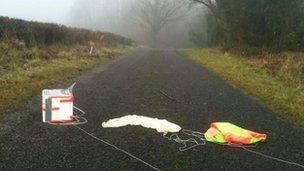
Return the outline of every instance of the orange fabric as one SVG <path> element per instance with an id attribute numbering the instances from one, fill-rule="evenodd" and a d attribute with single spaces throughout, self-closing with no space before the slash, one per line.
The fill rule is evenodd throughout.
<path id="1" fill-rule="evenodd" d="M 231 134 L 227 134 L 224 136 L 227 143 L 232 144 L 230 143 L 245 144 L 251 144 L 251 137 L 247 137 L 247 136 L 245 137 L 237 135 Z"/>
<path id="2" fill-rule="evenodd" d="M 221 133 L 215 128 L 211 127 L 211 128 L 207 130 L 206 134 L 208 134 L 210 136 L 214 136 L 218 134 L 219 133 Z"/>
<path id="3" fill-rule="evenodd" d="M 210 133 L 213 134 L 220 133 L 223 135 L 226 142 L 227 143 L 246 144 L 250 144 L 255 143 L 258 141 L 263 141 L 268 137 L 266 136 L 268 135 L 259 133 L 244 129 L 229 123 L 223 123 L 215 122 L 211 124 L 210 128 L 207 132 L 209 131 L 209 135 Z M 223 124 L 226 124 L 225 127 L 223 127 Z"/>
<path id="4" fill-rule="evenodd" d="M 265 134 L 258 133 L 248 130 L 248 132 L 252 137 L 257 138 L 261 138 L 266 139 L 267 137 L 267 135 Z"/>

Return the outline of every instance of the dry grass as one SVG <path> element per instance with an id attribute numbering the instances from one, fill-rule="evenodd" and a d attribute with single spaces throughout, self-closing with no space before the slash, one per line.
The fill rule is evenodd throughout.
<path id="1" fill-rule="evenodd" d="M 247 62 L 250 66 L 259 70 L 265 70 L 266 72 L 279 79 L 290 86 L 298 87 L 304 85 L 304 53 L 286 52 L 285 53 L 277 54 L 265 53 L 261 55 L 250 58 L 249 57 Z"/>
<path id="2" fill-rule="evenodd" d="M 287 118 L 299 125 L 304 126 L 304 100 L 303 69 L 303 54 L 299 53 L 266 54 L 249 58 L 242 58 L 226 53 L 225 54 L 215 49 L 190 49 L 181 51 L 183 54 L 191 58 L 200 64 L 214 71 L 230 83 L 239 87 L 253 97 L 268 105 L 272 109 L 278 112 L 282 116 Z"/>
<path id="3" fill-rule="evenodd" d="M 32 97 L 32 96 L 37 94 L 44 88 L 50 85 L 56 84 L 74 76 L 82 71 L 89 69 L 97 65 L 105 63 L 107 60 L 115 58 L 120 52 L 121 48 L 112 49 L 99 46 L 95 47 L 93 53 L 89 55 L 90 47 L 81 45 L 70 47 L 69 46 L 55 45 L 41 48 L 35 47 L 31 48 L 27 48 L 17 41 L 18 42 L 1 42 L 0 45 L 0 107 L 0 113 L 6 109 Z"/>

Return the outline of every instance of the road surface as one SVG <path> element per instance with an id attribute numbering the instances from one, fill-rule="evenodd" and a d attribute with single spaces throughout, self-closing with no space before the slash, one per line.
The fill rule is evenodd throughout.
<path id="1" fill-rule="evenodd" d="M 214 121 L 227 121 L 246 128 L 269 135 L 267 141 L 258 145 L 253 150 L 298 163 L 304 164 L 304 131 L 294 126 L 289 122 L 279 118 L 271 111 L 236 88 L 229 85 L 215 74 L 173 51 L 141 50 L 124 56 L 103 66 L 97 68 L 74 79 L 52 88 L 63 88 L 77 80 L 77 84 L 74 90 L 76 97 L 76 105 L 86 111 L 86 117 L 89 122 L 81 127 L 85 130 L 102 139 L 106 140 L 163 170 L 271 170 L 300 170 L 301 168 L 264 158 L 241 149 L 218 145 L 210 143 L 185 152 L 178 151 L 179 144 L 167 140 L 154 130 L 140 127 L 129 127 L 110 129 L 102 129 L 101 123 L 109 119 L 131 114 L 135 114 L 168 119 L 184 128 L 205 132 L 208 128 L 210 123 Z M 28 102 L 6 112 L 5 117 L 0 126 L 0 170 L 15 169 L 19 170 L 30 169 L 42 169 L 57 170 L 76 169 L 105 170 L 150 170 L 150 168 L 122 153 L 93 139 L 73 126 L 55 126 L 42 123 L 41 114 L 41 97 L 37 96 Z M 165 92 L 166 96 L 159 92 Z"/>

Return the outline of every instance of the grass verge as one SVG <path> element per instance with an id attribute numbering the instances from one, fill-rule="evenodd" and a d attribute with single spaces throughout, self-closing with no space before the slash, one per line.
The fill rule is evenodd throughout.
<path id="1" fill-rule="evenodd" d="M 219 75 L 233 85 L 239 87 L 250 96 L 255 98 L 262 102 L 282 116 L 289 119 L 293 122 L 302 127 L 304 127 L 304 88 L 303 84 L 298 84 L 294 85 L 286 82 L 282 80 L 279 76 L 272 75 L 265 69 L 257 67 L 250 65 L 251 61 L 245 58 L 239 58 L 228 54 L 224 54 L 216 49 L 186 49 L 181 51 L 182 54 L 194 60 L 201 65 L 213 71 Z"/>
<path id="2" fill-rule="evenodd" d="M 98 65 L 103 64 L 109 60 L 114 58 L 126 49 L 122 47 L 112 48 L 96 47 L 91 55 L 89 53 L 89 47 L 81 46 L 65 47 L 63 46 L 49 47 L 47 51 L 40 48 L 30 49 L 26 48 L 25 51 L 29 52 L 38 51 L 37 55 L 33 55 L 30 59 L 24 59 L 24 50 L 22 51 L 14 48 L 10 45 L 4 44 L 10 47 L 7 51 L 4 50 L 0 51 L 0 55 L 2 55 L 2 60 L 10 54 L 12 58 L 16 58 L 13 60 L 7 61 L 0 64 L 0 69 L 1 73 L 0 78 L 0 115 L 5 110 L 30 98 L 39 93 L 44 88 L 48 86 L 57 84 L 62 81 L 64 81 L 75 76 L 81 72 L 92 68 Z M 42 53 L 50 54 L 47 59 L 41 56 Z"/>

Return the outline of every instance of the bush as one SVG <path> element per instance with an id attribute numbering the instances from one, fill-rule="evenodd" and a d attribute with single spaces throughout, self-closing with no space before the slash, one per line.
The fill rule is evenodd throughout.
<path id="1" fill-rule="evenodd" d="M 48 23 L 43 23 L 28 21 L 17 19 L 13 19 L 5 17 L 0 17 L 0 40 L 9 39 L 7 40 L 17 39 L 25 42 L 26 46 L 39 46 L 50 45 L 58 43 L 67 44 L 80 44 L 87 43 L 90 41 L 107 45 L 116 45 L 120 44 L 124 45 L 128 45 L 132 43 L 132 40 L 125 38 L 121 36 L 110 33 L 97 31 L 91 31 L 86 29 L 72 28 L 61 25 L 54 24 Z"/>
<path id="2" fill-rule="evenodd" d="M 299 48 L 301 44 L 301 39 L 299 35 L 297 33 L 293 32 L 289 34 L 286 37 L 285 44 L 285 48 L 288 50 L 294 51 L 299 49 Z"/>

